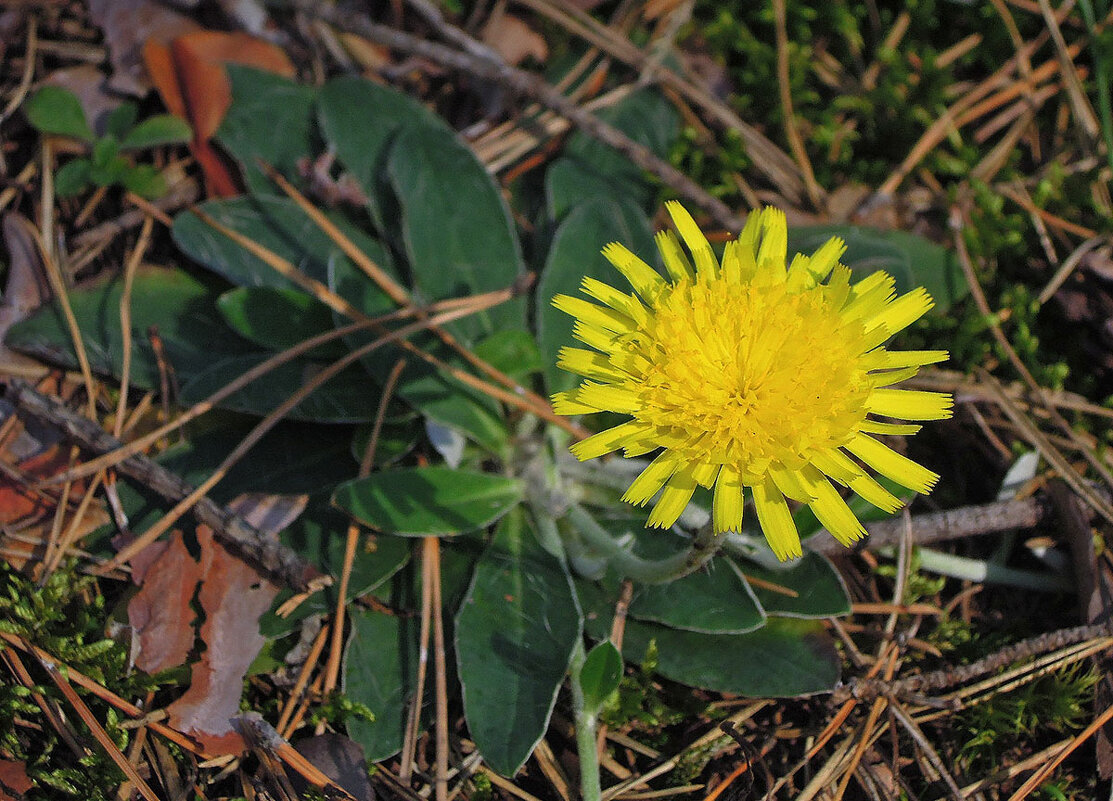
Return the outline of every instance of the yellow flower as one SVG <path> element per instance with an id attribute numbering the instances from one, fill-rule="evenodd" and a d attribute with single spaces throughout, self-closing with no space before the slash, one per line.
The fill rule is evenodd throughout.
<path id="1" fill-rule="evenodd" d="M 712 515 L 715 533 L 741 530 L 744 486 L 750 488 L 760 525 L 775 554 L 782 560 L 801 555 L 800 541 L 786 498 L 808 504 L 825 528 L 847 546 L 866 533 L 831 481 L 848 488 L 885 512 L 894 513 L 902 504 L 867 472 L 867 468 L 919 493 L 929 493 L 939 475 L 887 447 L 873 435 L 913 435 L 920 427 L 891 419 L 922 421 L 949 418 L 953 399 L 947 394 L 892 388 L 925 365 L 946 360 L 947 351 L 890 351 L 882 344 L 926 313 L 934 303 L 922 287 L 897 297 L 893 277 L 878 271 L 851 285 L 851 270 L 838 262 L 846 244 L 834 237 L 809 257 L 798 253 L 786 268 L 787 231 L 784 213 L 771 207 L 750 215 L 738 239 L 727 243 L 721 265 L 688 211 L 674 201 L 667 208 L 692 257 L 690 262 L 672 231 L 656 235 L 670 281 L 623 246 L 612 242 L 602 253 L 626 278 L 635 292 L 627 293 L 590 277 L 583 280 L 581 290 L 598 303 L 561 294 L 553 299 L 555 307 L 575 317 L 574 336 L 592 349 L 563 347 L 557 365 L 586 379 L 576 389 L 552 396 L 556 412 L 569 415 L 609 411 L 631 416 L 629 420 L 572 445 L 572 453 L 582 461 L 621 449 L 627 458 L 661 450 L 622 496 L 629 504 L 644 505 L 660 492 L 647 525 L 665 528 L 673 526 L 698 486 L 714 489 Z"/>

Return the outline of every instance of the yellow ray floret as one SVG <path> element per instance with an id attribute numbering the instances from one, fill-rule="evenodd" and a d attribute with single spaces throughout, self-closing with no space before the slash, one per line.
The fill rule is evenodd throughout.
<path id="1" fill-rule="evenodd" d="M 897 387 L 922 367 L 947 359 L 946 350 L 891 351 L 885 343 L 932 308 L 931 298 L 922 288 L 897 296 L 894 278 L 879 270 L 855 282 L 851 270 L 838 262 L 846 244 L 834 237 L 811 255 L 796 254 L 789 265 L 784 213 L 770 208 L 751 214 L 738 238 L 726 244 L 720 261 L 693 217 L 676 202 L 666 206 L 679 234 L 665 231 L 655 237 L 667 278 L 619 243 L 611 243 L 602 252 L 629 283 L 632 294 L 590 277 L 583 280 L 582 291 L 595 302 L 560 294 L 552 302 L 575 319 L 574 334 L 589 349 L 562 347 L 557 365 L 586 379 L 576 389 L 553 396 L 558 414 L 619 413 L 630 418 L 571 447 L 576 458 L 589 459 L 620 451 L 627 457 L 658 453 L 629 486 L 622 500 L 640 507 L 654 501 L 647 525 L 663 528 L 674 526 L 700 486 L 712 490 L 711 521 L 715 532 L 742 531 L 745 497 L 752 497 L 757 520 L 775 554 L 783 560 L 802 553 L 789 502 L 808 505 L 828 532 L 847 545 L 866 533 L 842 495 L 850 491 L 889 514 L 902 502 L 872 476 L 872 472 L 919 493 L 930 492 L 939 476 L 874 437 L 911 435 L 920 429 L 914 421 L 940 420 L 952 415 L 951 395 Z"/>

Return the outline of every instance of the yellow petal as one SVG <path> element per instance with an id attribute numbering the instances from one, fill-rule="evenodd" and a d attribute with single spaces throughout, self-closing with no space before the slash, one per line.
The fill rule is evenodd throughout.
<path id="1" fill-rule="evenodd" d="M 695 490 L 697 483 L 694 473 L 694 468 L 685 467 L 674 473 L 665 486 L 658 501 L 651 512 L 647 521 L 647 527 L 668 528 L 674 524 L 688 504 Z"/>
<path id="2" fill-rule="evenodd" d="M 921 287 L 906 293 L 887 305 L 885 309 L 873 317 L 870 324 L 882 324 L 892 333 L 896 333 L 910 325 L 933 307 L 934 302 L 926 290 Z"/>
<path id="3" fill-rule="evenodd" d="M 769 265 L 775 266 L 783 273 L 787 260 L 787 226 L 784 212 L 773 207 L 766 207 L 760 214 L 761 241 L 756 256 L 757 264 L 763 269 L 767 269 Z"/>
<path id="4" fill-rule="evenodd" d="M 551 396 L 551 400 L 555 413 L 562 415 L 577 415 L 593 413 L 601 410 L 596 407 L 585 404 L 579 400 L 579 389 L 569 392 L 562 392 L 556 393 Z"/>
<path id="5" fill-rule="evenodd" d="M 704 463 L 696 466 L 693 471 L 693 476 L 699 485 L 709 489 L 713 486 L 720 470 L 720 465 L 713 463 Z"/>
<path id="6" fill-rule="evenodd" d="M 694 272 L 687 258 L 682 251 L 679 241 L 674 233 L 670 231 L 661 231 L 656 234 L 655 240 L 669 274 L 675 282 L 694 281 Z"/>
<path id="7" fill-rule="evenodd" d="M 741 532 L 743 513 L 743 506 L 742 477 L 737 469 L 725 464 L 720 470 L 715 486 L 712 507 L 713 527 L 714 533 L 722 533 L 728 531 Z"/>
<path id="8" fill-rule="evenodd" d="M 679 461 L 671 452 L 665 451 L 646 467 L 639 476 L 635 478 L 622 497 L 622 501 L 635 505 L 641 506 L 648 502 L 661 488 L 677 469 Z"/>
<path id="9" fill-rule="evenodd" d="M 868 370 L 891 369 L 910 367 L 919 367 L 948 360 L 949 355 L 948 351 L 940 350 L 890 351 L 879 347 L 863 357 L 862 364 Z"/>
<path id="10" fill-rule="evenodd" d="M 647 428 L 647 424 L 635 421 L 629 421 L 614 427 L 595 434 L 571 446 L 570 451 L 578 460 L 583 461 L 610 453 L 625 446 L 626 442 L 643 434 Z"/>
<path id="11" fill-rule="evenodd" d="M 718 273 L 718 264 L 710 244 L 688 211 L 678 201 L 670 201 L 665 204 L 680 235 L 692 254 L 695 264 L 695 268 L 698 274 L 703 274 L 708 278 L 715 278 Z"/>
<path id="12" fill-rule="evenodd" d="M 910 436 L 919 432 L 923 426 L 916 424 L 902 424 L 866 419 L 858 425 L 858 430 L 864 433 L 872 433 L 899 436 Z"/>
<path id="13" fill-rule="evenodd" d="M 953 397 L 949 394 L 925 391 L 894 389 L 874 389 L 866 402 L 866 408 L 871 413 L 910 420 L 933 420 L 946 419 L 952 416 Z"/>
<path id="14" fill-rule="evenodd" d="M 604 247 L 602 253 L 623 275 L 629 282 L 634 291 L 647 300 L 652 300 L 656 293 L 666 286 L 664 279 L 649 265 L 624 246 L 618 243 L 611 243 Z"/>
<path id="15" fill-rule="evenodd" d="M 586 323 L 617 333 L 623 333 L 631 331 L 634 327 L 634 322 L 629 316 L 609 308 L 603 307 L 582 299 L 561 294 L 554 297 L 552 302 L 554 307 Z"/>
<path id="16" fill-rule="evenodd" d="M 605 283 L 591 277 L 583 277 L 580 290 L 609 307 L 633 320 L 636 325 L 644 324 L 649 312 L 635 295 L 624 293 Z"/>
<path id="17" fill-rule="evenodd" d="M 784 496 L 776 486 L 771 477 L 766 476 L 752 487 L 755 506 L 760 525 L 772 550 L 781 561 L 801 556 L 802 552 L 798 532 L 787 506 Z"/>
<path id="18" fill-rule="evenodd" d="M 600 384 L 585 382 L 580 389 L 577 398 L 580 403 L 591 405 L 600 410 L 606 410 L 617 413 L 632 414 L 641 410 L 643 406 L 639 393 L 635 390 L 608 384 Z"/>
<path id="19" fill-rule="evenodd" d="M 866 535 L 864 528 L 839 494 L 819 470 L 811 466 L 806 466 L 800 473 L 803 482 L 807 488 L 817 499 L 808 505 L 820 522 L 835 538 L 846 546 Z"/>
<path id="20" fill-rule="evenodd" d="M 623 372 L 615 368 L 607 355 L 583 349 L 564 346 L 558 352 L 558 360 L 557 364 L 561 369 L 604 382 L 622 383 L 627 377 Z"/>
<path id="21" fill-rule="evenodd" d="M 775 466 L 769 467 L 769 473 L 778 489 L 783 495 L 803 503 L 807 503 L 815 499 L 801 482 L 796 470 Z"/>
<path id="22" fill-rule="evenodd" d="M 928 494 L 939 478 L 937 474 L 902 455 L 897 453 L 882 443 L 864 434 L 856 434 L 844 447 L 878 473 L 906 487 L 922 494 Z"/>

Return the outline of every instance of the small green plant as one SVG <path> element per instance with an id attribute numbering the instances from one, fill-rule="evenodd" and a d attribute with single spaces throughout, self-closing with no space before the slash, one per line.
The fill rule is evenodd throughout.
<path id="1" fill-rule="evenodd" d="M 186 143 L 193 137 L 188 123 L 171 114 L 160 114 L 138 121 L 138 107 L 133 103 L 123 103 L 107 117 L 104 136 L 97 136 L 87 121 L 77 96 L 62 87 L 45 86 L 27 101 L 24 110 L 29 122 L 42 133 L 78 139 L 89 146 L 89 155 L 71 159 L 54 176 L 56 194 L 61 197 L 76 196 L 92 186 L 107 187 L 119 185 L 145 198 L 156 198 L 166 193 L 166 180 L 156 167 L 150 164 L 136 164 L 129 153 L 164 145 Z"/>
<path id="2" fill-rule="evenodd" d="M 1043 676 L 1008 693 L 1000 693 L 962 711 L 958 717 L 958 724 L 967 734 L 968 738 L 961 748 L 961 757 L 970 772 L 1002 763 L 1002 755 L 1015 746 L 1018 738 L 1030 738 L 1042 731 L 1061 733 L 1078 728 L 1084 720 L 1093 695 L 1093 688 L 1099 677 L 1095 670 L 1079 663 L 1070 668 Z"/>

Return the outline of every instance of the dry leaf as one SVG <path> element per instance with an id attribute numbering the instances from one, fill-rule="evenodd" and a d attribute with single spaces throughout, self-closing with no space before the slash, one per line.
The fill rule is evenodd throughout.
<path id="1" fill-rule="evenodd" d="M 142 587 L 127 605 L 128 619 L 136 634 L 137 649 L 135 665 L 150 674 L 185 664 L 194 643 L 196 615 L 191 605 L 197 582 L 201 577 L 201 566 L 188 551 L 180 532 L 175 532 L 168 541 L 152 543 L 132 560 L 133 580 Z"/>
<path id="2" fill-rule="evenodd" d="M 358 801 L 375 801 L 376 796 L 370 780 L 365 754 L 362 746 L 344 735 L 333 733 L 326 733 L 301 740 L 294 745 L 296 750 L 331 780 Z M 299 792 L 304 793 L 308 790 L 308 785 L 301 776 L 292 771 L 288 771 L 291 782 Z"/>
<path id="3" fill-rule="evenodd" d="M 191 683 L 185 693 L 167 708 L 171 725 L 195 738 L 208 755 L 239 754 L 247 748 L 240 734 L 233 728 L 232 719 L 239 714 L 239 703 L 246 672 L 266 642 L 258 628 L 258 619 L 270 606 L 279 589 L 216 541 L 209 526 L 196 527 L 199 559 L 190 554 L 179 531 L 167 541 L 152 544 L 131 561 L 133 576 L 143 587 L 128 605 L 129 622 L 137 632 L 140 646 L 135 665 L 150 673 L 183 664 L 199 639 L 203 649 L 198 660 L 191 666 Z M 307 496 L 242 495 L 231 507 L 249 523 L 274 537 L 304 511 Z M 205 619 L 198 631 L 192 603 L 195 594 Z"/>
<path id="4" fill-rule="evenodd" d="M 247 749 L 241 735 L 233 728 L 232 721 L 239 712 L 239 703 L 246 672 L 266 641 L 258 630 L 258 619 L 270 606 L 279 589 L 262 577 L 241 560 L 234 557 L 213 539 L 211 528 L 199 526 L 197 532 L 202 554 L 198 599 L 205 616 L 199 635 L 206 648 L 192 666 L 190 688 L 167 708 L 171 726 L 196 738 L 209 754 L 240 753 Z"/>
<path id="5" fill-rule="evenodd" d="M 482 40 L 499 54 L 509 65 L 516 66 L 530 56 L 541 63 L 548 57 L 548 48 L 544 38 L 519 18 L 508 14 L 494 15 L 484 28 L 482 34 Z"/>
<path id="6" fill-rule="evenodd" d="M 0 801 L 16 801 L 33 788 L 34 784 L 27 774 L 25 764 L 22 762 L 4 759 L 0 759 Z"/>
<path id="7" fill-rule="evenodd" d="M 155 0 L 89 0 L 89 11 L 92 22 L 102 29 L 114 70 L 108 84 L 113 90 L 140 97 L 151 89 L 151 81 L 144 66 L 142 52 L 145 43 L 152 41 L 165 43 L 180 35 L 199 29 L 199 25 L 190 18 Z"/>
<path id="8" fill-rule="evenodd" d="M 150 40 L 143 49 L 143 57 L 153 81 L 168 109 L 189 121 L 195 134 L 191 149 L 205 176 L 207 193 L 211 196 L 226 197 L 239 193 L 232 171 L 209 141 L 220 125 L 231 102 L 231 88 L 224 66 L 229 63 L 244 65 L 290 77 L 296 72 L 286 53 L 276 46 L 247 34 L 200 30 L 176 38 L 168 45 L 157 40 Z"/>

